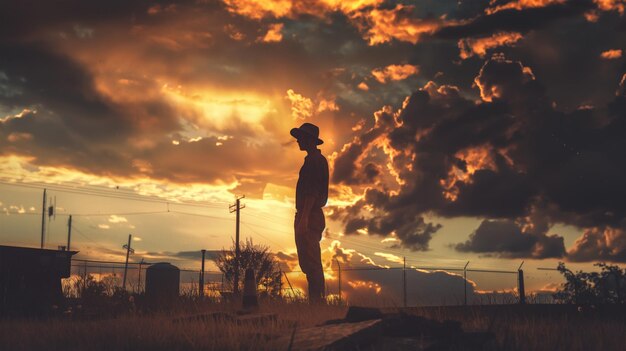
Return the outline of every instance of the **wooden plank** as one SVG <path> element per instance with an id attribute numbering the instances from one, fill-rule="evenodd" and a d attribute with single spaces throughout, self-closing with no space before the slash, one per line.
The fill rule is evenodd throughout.
<path id="1" fill-rule="evenodd" d="M 381 319 L 377 319 L 354 323 L 342 323 L 327 325 L 296 330 L 290 350 L 345 350 L 358 349 L 360 345 L 368 344 L 378 339 L 381 323 Z M 278 343 L 287 347 L 291 341 L 291 336 L 286 336 L 279 339 Z"/>

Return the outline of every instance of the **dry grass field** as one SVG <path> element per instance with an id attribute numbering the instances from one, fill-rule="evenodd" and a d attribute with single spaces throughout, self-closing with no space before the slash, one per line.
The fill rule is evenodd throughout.
<path id="1" fill-rule="evenodd" d="M 290 334 L 295 326 L 299 328 L 317 325 L 327 320 L 341 318 L 346 314 L 346 306 L 310 306 L 306 304 L 274 302 L 261 305 L 261 312 L 278 313 L 278 321 L 252 325 L 241 325 L 210 320 L 179 323 L 172 322 L 176 317 L 220 311 L 233 311 L 235 306 L 214 303 L 188 304 L 172 312 L 162 312 L 150 314 L 125 314 L 115 318 L 87 320 L 83 319 L 13 320 L 0 321 L 0 350 L 151 350 L 287 350 L 287 345 L 277 344 L 276 337 Z M 625 309 L 607 308 L 578 311 L 574 306 L 554 305 L 535 305 L 519 306 L 493 305 L 489 306 L 409 308 L 407 312 L 438 320 L 459 320 L 466 331 L 492 331 L 496 336 L 497 349 L 502 350 L 624 350 L 626 338 Z"/>

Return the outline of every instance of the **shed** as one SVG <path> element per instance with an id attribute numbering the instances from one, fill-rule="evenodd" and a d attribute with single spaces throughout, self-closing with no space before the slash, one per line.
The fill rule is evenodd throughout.
<path id="1" fill-rule="evenodd" d="M 61 307 L 64 302 L 61 285 L 61 278 L 69 278 L 71 270 L 71 258 L 78 251 L 66 251 L 34 248 L 7 246 L 0 246 L 0 316 L 23 316 L 44 314 L 52 310 L 53 306 Z"/>

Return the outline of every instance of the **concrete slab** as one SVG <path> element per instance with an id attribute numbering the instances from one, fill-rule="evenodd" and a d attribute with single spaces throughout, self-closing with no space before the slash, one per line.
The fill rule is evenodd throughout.
<path id="1" fill-rule="evenodd" d="M 278 342 L 281 345 L 285 345 L 285 350 L 291 344 L 290 350 L 353 350 L 362 349 L 363 345 L 370 344 L 378 339 L 380 332 L 381 319 L 352 323 L 341 323 L 301 329 L 296 329 L 292 344 L 291 341 L 291 335 L 280 338 Z"/>

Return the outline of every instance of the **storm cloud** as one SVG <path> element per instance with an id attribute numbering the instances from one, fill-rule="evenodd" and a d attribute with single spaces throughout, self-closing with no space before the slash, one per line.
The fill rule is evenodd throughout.
<path id="1" fill-rule="evenodd" d="M 549 224 L 564 223 L 583 228 L 620 227 L 626 211 L 623 200 L 626 193 L 622 180 L 626 175 L 624 133 L 626 133 L 624 111 L 615 107 L 623 105 L 624 96 L 617 96 L 609 106 L 603 109 L 579 110 L 569 113 L 556 109 L 550 100 L 540 79 L 535 76 L 531 68 L 498 54 L 485 62 L 474 80 L 482 101 L 475 103 L 459 95 L 456 88 L 429 83 L 406 100 L 402 108 L 392 113 L 387 124 L 382 124 L 378 115 L 373 127 L 344 147 L 344 151 L 354 150 L 354 145 L 361 145 L 362 154 L 340 152 L 335 162 L 351 163 L 358 169 L 361 161 L 380 152 L 388 165 L 389 181 L 383 184 L 361 184 L 367 187 L 361 200 L 343 210 L 347 233 L 362 229 L 372 234 L 386 235 L 395 231 L 405 246 L 414 249 L 427 249 L 428 238 L 419 247 L 414 244 L 416 238 L 427 238 L 437 231 L 420 231 L 424 223 L 418 220 L 411 228 L 407 211 L 417 218 L 431 212 L 444 217 L 467 216 L 499 220 L 483 222 L 466 243 L 457 244 L 456 250 L 495 254 L 506 257 L 561 257 L 565 255 L 562 238 L 544 231 L 527 232 L 514 222 L 527 222 L 531 228 L 538 217 Z M 571 253 L 573 258 L 589 257 L 583 247 L 597 246 L 602 240 L 580 240 Z M 601 235 L 602 231 L 587 229 L 585 236 L 589 239 Z M 622 260 L 620 255 L 601 254 L 604 259 Z M 622 237 L 622 230 L 610 230 L 611 237 Z M 358 183 L 359 179 L 355 177 L 342 181 L 346 184 Z M 390 218 L 394 218 L 390 227 L 379 226 Z M 378 136 L 375 143 L 367 141 L 377 130 Z M 392 196 L 383 187 L 397 190 Z M 373 145 L 363 149 L 363 144 Z M 341 174 L 334 178 L 341 181 Z"/>
<path id="2" fill-rule="evenodd" d="M 625 261 L 624 250 L 626 117 L 625 56 L 602 57 L 604 52 L 623 52 L 626 35 L 623 3 L 585 0 L 524 2 L 520 1 L 419 1 L 410 3 L 387 0 L 355 1 L 268 2 L 248 1 L 134 1 L 92 4 L 69 0 L 62 4 L 22 2 L 0 3 L 0 158 L 17 157 L 29 167 L 56 167 L 90 175 L 182 184 L 206 183 L 261 198 L 266 184 L 273 183 L 288 189 L 293 187 L 302 156 L 290 143 L 289 129 L 305 120 L 319 125 L 325 142 L 322 148 L 332 167 L 329 218 L 342 224 L 342 232 L 397 237 L 401 246 L 418 251 L 429 250 L 432 238 L 442 230 L 436 218 L 474 217 L 483 221 L 477 228 L 468 228 L 469 240 L 453 245 L 457 250 L 501 257 L 567 258 L 577 261 L 602 260 Z M 562 237 L 552 229 L 556 223 L 578 227 L 582 236 L 568 249 Z"/>

